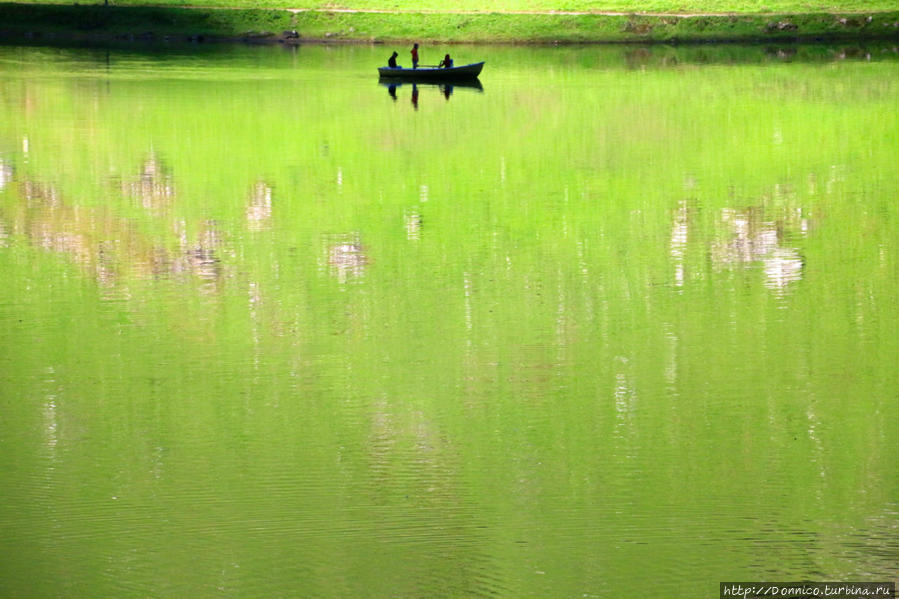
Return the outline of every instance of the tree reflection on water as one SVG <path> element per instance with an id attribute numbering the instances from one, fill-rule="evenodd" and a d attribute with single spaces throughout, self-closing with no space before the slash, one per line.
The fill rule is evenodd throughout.
<path id="1" fill-rule="evenodd" d="M 155 154 L 151 154 L 143 164 L 140 174 L 135 178 L 122 184 L 122 190 L 125 195 L 139 200 L 143 208 L 155 214 L 160 214 L 171 206 L 175 193 L 171 175 Z"/>
<path id="2" fill-rule="evenodd" d="M 213 291 L 224 274 L 220 256 L 224 246 L 224 238 L 215 221 L 205 220 L 195 225 L 165 214 L 167 205 L 174 196 L 172 183 L 155 167 L 159 164 L 150 159 L 146 164 L 138 178 L 122 185 L 126 197 L 137 197 L 157 222 L 161 220 L 170 234 L 166 236 L 156 236 L 140 229 L 133 219 L 118 216 L 104 206 L 78 206 L 69 204 L 53 185 L 26 179 L 18 186 L 23 202 L 13 204 L 3 213 L 4 229 L 28 239 L 35 245 L 49 251 L 66 254 L 104 288 L 127 287 L 129 279 L 153 279 L 188 275 L 213 284 Z"/>

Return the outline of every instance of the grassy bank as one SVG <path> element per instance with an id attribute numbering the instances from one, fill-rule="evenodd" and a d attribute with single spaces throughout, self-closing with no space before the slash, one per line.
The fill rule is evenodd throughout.
<path id="1" fill-rule="evenodd" d="M 0 36 L 7 39 L 22 38 L 40 40 L 65 39 L 172 39 L 219 40 L 245 39 L 294 43 L 305 41 L 360 41 L 371 42 L 422 41 L 502 43 L 666 42 L 853 40 L 899 38 L 899 11 L 876 12 L 683 15 L 659 14 L 597 14 L 349 12 L 263 8 L 234 9 L 128 6 L 24 4 L 0 4 Z"/>
<path id="2" fill-rule="evenodd" d="M 587 42 L 679 42 L 805 39 L 849 39 L 899 36 L 899 12 L 864 15 L 836 15 L 824 13 L 787 15 L 729 15 L 695 16 L 567 14 L 397 14 L 304 12 L 296 14 L 296 29 L 304 36 L 331 39 L 407 40 L 420 39 L 440 41 L 568 43 Z"/>
<path id="3" fill-rule="evenodd" d="M 494 0 L 487 2 L 479 0 L 339 0 L 191 0 L 109 0 L 110 5 L 125 6 L 160 5 L 182 7 L 186 5 L 225 8 L 281 8 L 324 11 L 347 10 L 378 12 L 419 12 L 456 13 L 465 12 L 490 13 L 554 12 L 688 14 L 728 13 L 757 14 L 876 12 L 893 11 L 897 9 L 895 0 L 705 0 L 701 2 L 685 0 Z M 47 4 L 47 0 L 18 0 L 26 4 Z M 91 0 L 80 4 L 105 4 L 104 0 Z M 58 1 L 49 3 L 66 4 Z"/>

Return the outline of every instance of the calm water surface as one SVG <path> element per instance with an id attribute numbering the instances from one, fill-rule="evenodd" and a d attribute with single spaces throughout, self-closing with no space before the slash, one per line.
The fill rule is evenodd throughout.
<path id="1" fill-rule="evenodd" d="M 147 50 L 0 47 L 0 595 L 6 597 L 637 597 L 713 597 L 722 580 L 894 580 L 899 578 L 899 430 L 899 167 L 899 53 L 893 48 L 449 48 L 458 64 L 487 58 L 482 87 L 379 86 L 374 68 L 386 60 L 390 47 L 206 48 Z M 447 48 L 428 47 L 422 61 L 436 60 Z"/>

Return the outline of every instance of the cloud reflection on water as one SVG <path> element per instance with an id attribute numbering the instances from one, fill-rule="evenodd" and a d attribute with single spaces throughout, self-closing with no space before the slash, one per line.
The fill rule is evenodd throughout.
<path id="1" fill-rule="evenodd" d="M 720 268 L 731 268 L 738 265 L 762 265 L 765 276 L 765 286 L 773 290 L 780 290 L 792 283 L 801 280 L 804 266 L 803 258 L 796 249 L 785 244 L 785 229 L 795 230 L 803 234 L 807 227 L 807 220 L 801 217 L 801 213 L 788 215 L 778 222 L 764 219 L 763 211 L 752 208 L 745 209 L 726 209 L 722 211 L 721 220 L 725 227 L 728 239 L 716 239 L 711 248 L 711 254 L 714 264 Z"/>
<path id="2" fill-rule="evenodd" d="M 713 232 L 704 235 L 701 230 L 702 224 L 698 217 L 698 210 L 683 199 L 673 213 L 668 249 L 673 271 L 674 286 L 681 288 L 688 282 L 691 262 L 689 250 L 691 240 L 700 240 L 706 247 L 711 264 L 716 271 L 739 268 L 758 269 L 764 276 L 764 286 L 777 293 L 784 291 L 792 284 L 803 279 L 804 259 L 799 250 L 789 243 L 790 239 L 805 237 L 809 228 L 809 221 L 798 208 L 783 208 L 777 218 L 767 217 L 765 209 L 760 207 L 730 208 L 721 209 L 719 218 L 713 223 Z M 703 237 L 711 237 L 710 241 L 702 242 Z"/>

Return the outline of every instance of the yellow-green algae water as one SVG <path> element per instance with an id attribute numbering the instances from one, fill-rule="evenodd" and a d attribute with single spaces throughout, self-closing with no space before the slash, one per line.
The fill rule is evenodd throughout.
<path id="1" fill-rule="evenodd" d="M 0 48 L 0 595 L 7 597 L 712 597 L 725 580 L 897 580 L 899 322 L 899 56 L 892 47 L 450 48 L 458 64 L 487 58 L 481 87 L 382 86 L 375 73 L 392 48 L 352 47 L 145 49 Z M 425 63 L 448 51 L 424 47 Z"/>

